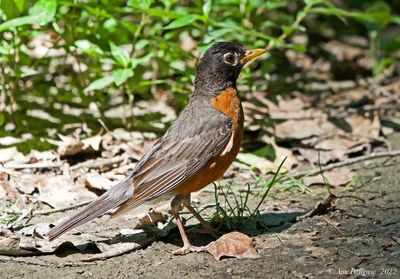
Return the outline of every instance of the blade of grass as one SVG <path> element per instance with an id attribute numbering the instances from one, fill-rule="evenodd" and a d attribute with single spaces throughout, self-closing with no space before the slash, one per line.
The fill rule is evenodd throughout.
<path id="1" fill-rule="evenodd" d="M 286 156 L 283 161 L 282 161 L 273 177 L 270 181 L 269 185 L 257 206 L 253 212 L 251 216 L 255 216 L 255 215 L 258 211 L 261 205 L 267 196 L 270 190 L 274 185 L 276 181 L 278 175 L 283 165 L 287 158 Z"/>

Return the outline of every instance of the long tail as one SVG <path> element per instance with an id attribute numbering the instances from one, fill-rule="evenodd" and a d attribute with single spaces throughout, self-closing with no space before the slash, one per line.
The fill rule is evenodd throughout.
<path id="1" fill-rule="evenodd" d="M 114 208 L 120 205 L 126 201 L 132 196 L 134 191 L 131 177 L 129 177 L 122 181 L 113 187 L 98 198 L 50 230 L 48 234 L 48 239 L 51 241 L 66 232 L 95 218 L 103 214 L 109 210 Z"/>

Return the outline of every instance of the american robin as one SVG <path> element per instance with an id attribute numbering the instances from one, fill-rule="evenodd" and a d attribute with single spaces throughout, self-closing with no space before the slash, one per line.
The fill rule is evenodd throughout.
<path id="1" fill-rule="evenodd" d="M 230 42 L 219 42 L 212 45 L 205 53 L 197 65 L 194 89 L 188 104 L 162 138 L 157 141 L 138 163 L 127 177 L 95 200 L 50 230 L 48 236 L 50 241 L 64 233 L 99 216 L 112 209 L 119 207 L 113 215 L 119 215 L 146 202 L 161 198 L 173 198 L 171 202 L 171 211 L 176 221 L 184 244 L 182 248 L 174 251 L 174 255 L 198 250 L 189 241 L 179 214 L 180 210 L 185 207 L 199 220 L 206 230 L 212 231 L 211 227 L 190 204 L 190 194 L 204 187 L 222 177 L 237 155 L 242 140 L 244 115 L 236 86 L 237 79 L 244 65 L 266 52 L 265 48 L 246 51 L 237 44 Z"/>

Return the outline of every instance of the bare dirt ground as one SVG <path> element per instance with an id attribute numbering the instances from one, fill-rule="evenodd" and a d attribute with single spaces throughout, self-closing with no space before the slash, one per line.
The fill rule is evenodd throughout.
<path id="1" fill-rule="evenodd" d="M 338 196 L 335 208 L 328 213 L 295 221 L 295 217 L 308 211 L 324 198 L 326 191 L 320 188 L 315 188 L 312 193 L 297 193 L 293 192 L 279 193 L 273 199 L 268 197 L 260 209 L 270 226 L 263 232 L 253 237 L 256 248 L 262 257 L 258 259 L 241 259 L 225 258 L 218 262 L 208 253 L 193 253 L 182 256 L 174 256 L 170 253 L 182 244 L 176 228 L 163 238 L 155 240 L 141 249 L 110 259 L 74 265 L 86 254 L 73 249 L 60 249 L 56 254 L 26 257 L 0 257 L 0 278 L 194 278 L 400 278 L 400 162 L 395 160 L 375 160 L 357 166 L 362 179 L 355 186 L 344 188 L 336 188 L 332 191 Z M 111 234 L 122 227 L 128 228 L 131 221 L 123 218 L 108 220 L 107 215 L 82 227 L 81 231 L 106 235 Z M 209 187 L 195 198 L 204 204 L 213 199 L 212 187 Z M 189 236 L 194 243 L 200 245 L 211 241 L 213 239 L 193 233 Z M 65 212 L 41 217 L 42 221 L 54 220 L 67 214 Z M 399 137 L 395 136 L 392 141 L 394 146 L 398 145 Z"/>

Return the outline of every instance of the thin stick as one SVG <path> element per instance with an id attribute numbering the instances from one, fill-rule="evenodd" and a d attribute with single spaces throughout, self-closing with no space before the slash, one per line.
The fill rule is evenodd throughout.
<path id="1" fill-rule="evenodd" d="M 331 222 L 331 221 L 324 217 L 322 217 L 323 220 L 334 228 L 340 235 L 344 235 L 344 234 L 339 228 L 338 229 L 336 225 Z"/>
<path id="2" fill-rule="evenodd" d="M 137 250 L 141 248 L 145 245 L 155 240 L 151 238 L 148 238 L 145 243 L 134 243 L 136 242 L 130 243 L 124 243 L 124 245 L 118 249 L 111 249 L 98 255 L 95 255 L 81 260 L 82 263 L 92 262 L 100 260 L 103 260 L 115 257 Z"/>
<path id="3" fill-rule="evenodd" d="M 94 265 L 97 263 L 85 262 L 75 262 L 55 263 L 53 264 L 31 259 L 27 258 L 20 257 L 18 258 L 12 257 L 0 256 L 0 262 L 7 262 L 22 263 L 30 265 L 33 265 L 45 267 L 68 267 L 83 266 Z"/>
<path id="4" fill-rule="evenodd" d="M 121 155 L 123 156 L 112 157 L 114 158 L 109 158 L 101 160 L 92 160 L 83 162 L 75 165 L 70 168 L 71 171 L 83 168 L 94 169 L 100 169 L 104 167 L 119 163 L 123 161 L 128 158 L 126 155 Z"/>
<path id="5" fill-rule="evenodd" d="M 86 201 L 75 205 L 62 208 L 57 209 L 45 210 L 36 212 L 34 215 L 47 215 L 52 214 L 57 212 L 61 212 L 69 210 L 78 208 L 86 205 L 90 203 L 92 201 Z"/>
<path id="6" fill-rule="evenodd" d="M 299 178 L 306 175 L 311 176 L 321 173 L 321 172 L 330 170 L 350 165 L 364 161 L 380 158 L 389 157 L 393 157 L 400 156 L 400 150 L 395 150 L 391 151 L 375 152 L 362 156 L 348 159 L 341 162 L 330 164 L 326 166 L 324 166 L 320 168 L 316 168 L 309 170 L 305 171 L 297 172 L 292 175 L 295 178 Z"/>
<path id="7" fill-rule="evenodd" d="M 17 164 L 9 163 L 3 166 L 4 169 L 41 169 L 60 168 L 65 163 L 61 162 L 53 162 L 49 163 L 45 162 L 39 162 L 41 163 L 27 164 L 23 163 L 21 164 Z"/>

